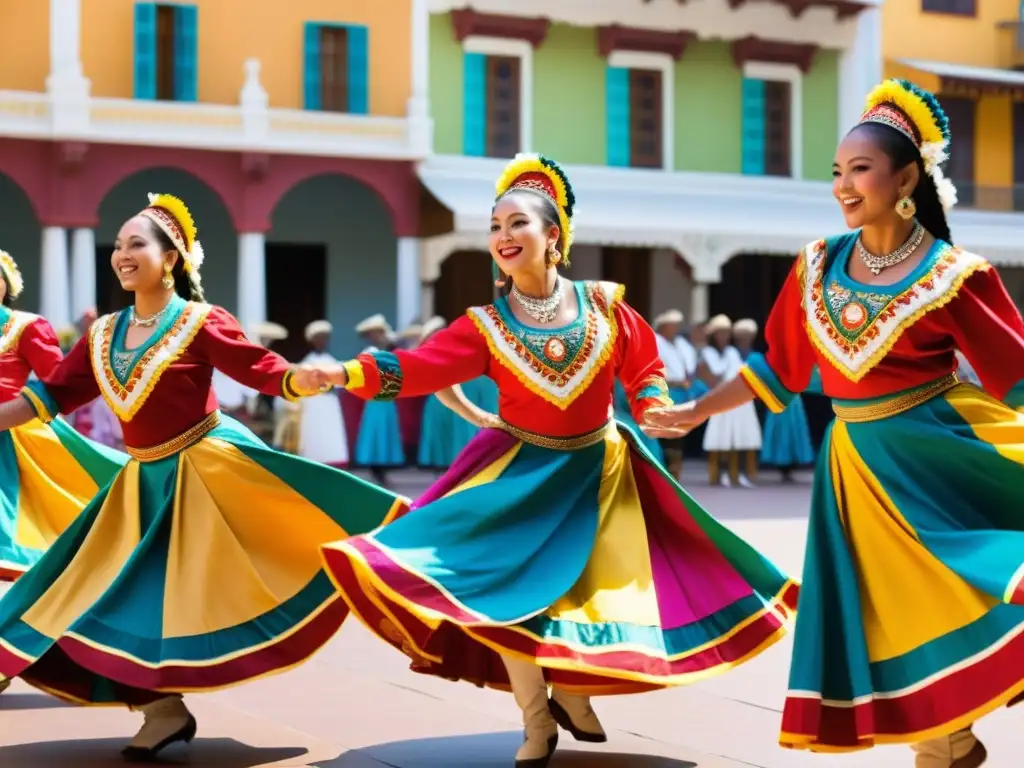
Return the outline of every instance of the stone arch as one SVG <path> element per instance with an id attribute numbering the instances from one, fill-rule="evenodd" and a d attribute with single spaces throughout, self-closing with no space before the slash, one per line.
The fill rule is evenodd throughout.
<path id="1" fill-rule="evenodd" d="M 97 256 L 97 303 L 109 307 L 118 305 L 125 300 L 111 275 L 108 260 L 111 246 L 122 224 L 146 206 L 149 192 L 172 194 L 182 199 L 190 209 L 198 228 L 198 238 L 203 244 L 206 257 L 202 270 L 203 284 L 208 300 L 233 310 L 237 301 L 237 238 L 231 212 L 219 190 L 209 185 L 205 179 L 175 165 L 148 167 L 123 176 L 111 186 L 106 187 L 105 192 L 97 201 L 96 212 L 98 221 L 95 233 Z"/>
<path id="2" fill-rule="evenodd" d="M 276 172 L 265 182 L 284 189 L 269 214 L 266 251 L 267 319 L 285 325 L 290 335 L 282 350 L 296 357 L 304 353 L 303 329 L 308 322 L 326 317 L 333 325 L 332 350 L 337 357 L 355 355 L 361 348 L 353 326 L 370 314 L 383 313 L 393 325 L 397 314 L 398 244 L 395 210 L 379 189 L 354 175 L 329 171 L 298 175 L 295 183 L 288 184 L 288 172 Z"/>
<path id="3" fill-rule="evenodd" d="M 8 251 L 17 263 L 24 279 L 25 289 L 16 306 L 29 311 L 38 311 L 41 291 L 41 261 L 39 256 L 41 237 L 41 229 L 36 210 L 29 193 L 17 179 L 0 171 L 0 208 L 3 212 L 4 225 L 0 237 L 0 250 Z"/>

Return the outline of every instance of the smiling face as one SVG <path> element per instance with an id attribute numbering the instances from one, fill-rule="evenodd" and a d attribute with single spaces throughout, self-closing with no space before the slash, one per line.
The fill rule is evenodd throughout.
<path id="1" fill-rule="evenodd" d="M 154 290 L 161 286 L 165 263 L 173 267 L 179 255 L 175 249 L 168 250 L 158 234 L 159 230 L 151 220 L 141 215 L 128 220 L 119 231 L 111 259 L 111 264 L 123 289 L 132 292 L 145 292 Z"/>
<path id="2" fill-rule="evenodd" d="M 882 126 L 862 125 L 850 131 L 838 147 L 833 168 L 833 193 L 841 207 L 847 225 L 851 230 L 898 218 L 895 208 L 898 200 L 912 193 L 919 177 L 916 164 L 911 163 L 902 168 L 894 168 L 892 157 L 883 150 L 878 140 L 879 132 L 893 130 Z"/>
<path id="3" fill-rule="evenodd" d="M 547 256 L 550 247 L 557 242 L 559 235 L 558 226 L 546 222 L 541 214 L 541 201 L 533 195 L 525 193 L 512 193 L 499 200 L 493 210 L 490 228 L 489 249 L 493 259 L 501 270 L 515 279 L 517 274 L 543 273 L 548 267 Z"/>

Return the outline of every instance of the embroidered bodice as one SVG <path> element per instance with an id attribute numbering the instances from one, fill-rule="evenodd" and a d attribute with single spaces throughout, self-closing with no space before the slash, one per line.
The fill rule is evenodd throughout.
<path id="1" fill-rule="evenodd" d="M 40 379 L 46 378 L 59 363 L 63 356 L 57 338 L 50 324 L 40 316 L 0 306 L 0 402 L 6 402 L 17 397 L 33 372 Z"/>
<path id="2" fill-rule="evenodd" d="M 499 412 L 505 421 L 520 429 L 551 436 L 575 436 L 599 427 L 610 417 L 615 376 L 622 380 L 637 416 L 653 404 L 667 404 L 665 377 L 653 330 L 622 299 L 623 287 L 609 283 L 581 282 L 573 284 L 580 312 L 574 321 L 557 329 L 529 327 L 517 321 L 504 297 L 487 306 L 469 308 L 466 314 L 415 350 L 365 354 L 346 364 L 352 392 L 366 398 L 388 398 L 426 394 L 485 375 L 495 381 L 499 390 Z"/>
<path id="3" fill-rule="evenodd" d="M 788 393 L 804 391 L 815 365 L 819 366 L 824 394 L 837 399 L 865 399 L 883 396 L 933 381 L 956 370 L 955 349 L 961 349 L 989 390 L 1001 397 L 1024 378 L 1024 322 L 994 269 L 981 257 L 938 240 L 907 277 L 891 286 L 864 285 L 850 278 L 848 268 L 857 233 L 811 243 L 798 258 L 764 329 L 769 348 L 764 363 L 748 363 L 748 369 L 767 386 L 776 384 Z"/>
<path id="4" fill-rule="evenodd" d="M 151 336 L 140 346 L 130 349 L 124 344 L 131 310 L 125 310 L 98 318 L 85 336 L 43 382 L 30 382 L 25 392 L 42 418 L 71 412 L 101 395 L 122 424 L 126 446 L 143 448 L 161 444 L 193 427 L 219 406 L 211 383 L 215 367 L 243 385 L 270 395 L 282 395 L 294 399 L 295 394 L 289 387 L 291 365 L 280 356 L 248 341 L 234 318 L 220 307 L 175 298 Z"/>

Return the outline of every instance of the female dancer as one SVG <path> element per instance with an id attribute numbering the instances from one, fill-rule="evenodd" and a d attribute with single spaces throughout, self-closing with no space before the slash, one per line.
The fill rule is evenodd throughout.
<path id="1" fill-rule="evenodd" d="M 1024 323 L 994 269 L 982 258 L 952 246 L 945 213 L 956 194 L 939 170 L 949 141 L 947 121 L 934 97 L 906 81 L 888 80 L 870 93 L 862 120 L 840 144 L 834 166 L 834 191 L 852 233 L 810 244 L 799 257 L 766 326 L 769 353 L 743 370 L 741 379 L 724 384 L 699 401 L 650 417 L 659 425 L 690 426 L 759 396 L 776 413 L 806 386 L 816 363 L 836 414 L 817 465 L 789 692 L 783 716 L 781 743 L 788 747 L 830 752 L 862 749 L 885 743 L 914 743 L 918 768 L 974 768 L 985 762 L 986 750 L 969 729 L 975 720 L 1024 691 L 1024 454 L 1024 418 L 998 400 L 1024 379 Z M 955 349 L 963 350 L 992 396 L 956 379 Z"/>
<path id="2" fill-rule="evenodd" d="M 0 580 L 14 580 L 38 561 L 42 553 L 77 516 L 87 504 L 127 461 L 126 455 L 84 438 L 61 418 L 46 424 L 37 419 L 0 434 Z M 0 376 L 0 401 L 10 401 L 17 398 L 31 374 L 45 379 L 61 361 L 63 354 L 53 329 L 44 318 L 10 308 L 23 289 L 23 279 L 13 258 L 6 251 L 0 251 Z"/>
<path id="3" fill-rule="evenodd" d="M 134 293 L 134 306 L 99 319 L 43 384 L 30 381 L 22 397 L 0 406 L 0 429 L 10 429 L 35 417 L 48 422 L 102 395 L 121 420 L 131 460 L 0 602 L 0 677 L 17 677 L 63 699 L 84 704 L 122 703 L 142 710 L 146 721 L 124 753 L 135 759 L 149 759 L 172 742 L 192 739 L 197 726 L 179 692 L 217 689 L 282 670 L 303 661 L 332 636 L 348 612 L 321 568 L 319 544 L 379 526 L 396 504 L 393 496 L 342 472 L 269 449 L 239 423 L 218 413 L 210 383 L 215 366 L 260 392 L 294 398 L 321 392 L 323 379 L 307 369 L 292 369 L 283 358 L 248 341 L 233 317 L 219 307 L 204 304 L 198 276 L 202 252 L 191 215 L 178 199 L 161 194 L 120 229 L 111 262 L 123 288 Z M 341 509 L 338 498 L 351 505 L 351 515 Z"/>
<path id="4" fill-rule="evenodd" d="M 670 403 L 652 329 L 623 301 L 622 287 L 608 283 L 569 283 L 556 272 L 572 245 L 573 193 L 561 169 L 545 157 L 519 156 L 497 183 L 489 251 L 509 277 L 509 293 L 487 306 L 473 308 L 414 352 L 365 354 L 345 364 L 331 379 L 361 396 L 389 399 L 434 391 L 486 374 L 498 383 L 502 429 L 483 429 L 449 471 L 417 502 L 415 511 L 370 534 L 325 546 L 325 561 L 346 601 L 373 632 L 410 656 L 417 671 L 506 689 L 510 686 L 525 719 L 525 739 L 515 759 L 519 768 L 541 768 L 551 759 L 559 724 L 580 740 L 605 741 L 605 734 L 589 703 L 589 696 L 639 692 L 688 683 L 734 667 L 779 640 L 798 591 L 773 565 L 707 514 L 640 445 L 633 435 L 609 420 L 614 377 L 622 379 L 638 422 L 650 407 Z"/>

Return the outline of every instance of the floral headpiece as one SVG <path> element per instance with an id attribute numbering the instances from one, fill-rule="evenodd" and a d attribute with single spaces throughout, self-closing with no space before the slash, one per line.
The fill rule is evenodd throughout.
<path id="1" fill-rule="evenodd" d="M 564 245 L 562 261 L 565 265 L 569 265 L 569 253 L 573 240 L 573 220 L 575 205 L 575 196 L 571 185 L 563 169 L 554 161 L 541 155 L 533 154 L 517 154 L 515 158 L 508 164 L 496 184 L 496 200 L 515 189 L 530 189 L 546 196 L 555 204 Z"/>
<path id="2" fill-rule="evenodd" d="M 17 265 L 12 256 L 5 251 L 0 250 L 0 271 L 7 285 L 7 293 L 12 299 L 16 299 L 20 295 L 23 290 L 24 286 L 23 278 Z"/>
<path id="3" fill-rule="evenodd" d="M 200 283 L 199 271 L 204 260 L 204 252 L 201 244 L 196 237 L 197 229 L 193 218 L 184 202 L 178 198 L 170 195 L 149 193 L 149 206 L 139 214 L 151 219 L 171 240 L 182 257 L 184 268 L 194 283 Z"/>
<path id="4" fill-rule="evenodd" d="M 927 173 L 933 178 L 942 207 L 948 212 L 955 204 L 957 199 L 956 187 L 944 175 L 940 165 L 949 157 L 947 152 L 951 136 L 947 117 L 935 96 L 907 80 L 889 79 L 876 86 L 869 94 L 859 123 L 879 123 L 894 129 L 906 136 L 919 150 Z"/>

